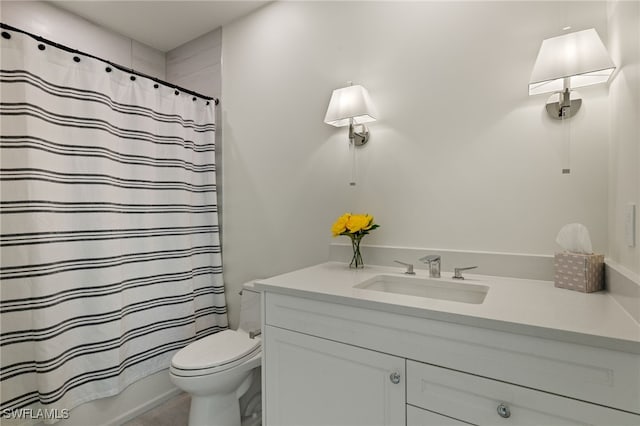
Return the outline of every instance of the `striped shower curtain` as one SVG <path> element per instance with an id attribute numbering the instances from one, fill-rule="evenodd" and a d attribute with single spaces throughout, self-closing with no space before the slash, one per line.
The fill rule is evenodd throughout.
<path id="1" fill-rule="evenodd" d="M 0 307 L 1 407 L 3 418 L 38 414 L 41 420 L 69 415 L 66 410 L 93 399 L 114 395 L 136 380 L 168 367 L 173 354 L 193 340 L 227 328 L 227 321 L 217 217 L 214 151 L 215 147 L 214 103 L 188 95 L 143 77 L 124 72 L 102 61 L 44 44 L 27 35 L 4 28 L 2 36 L 1 89 L 1 303 Z"/>

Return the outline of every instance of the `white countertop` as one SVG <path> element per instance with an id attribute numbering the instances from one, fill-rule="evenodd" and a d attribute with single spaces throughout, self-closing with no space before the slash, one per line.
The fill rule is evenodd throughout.
<path id="1" fill-rule="evenodd" d="M 473 304 L 405 295 L 355 288 L 354 286 L 378 274 L 392 274 L 403 275 L 404 268 L 397 267 L 366 266 L 358 270 L 350 269 L 346 263 L 330 262 L 257 281 L 256 288 L 260 290 L 383 311 L 498 330 L 640 354 L 640 326 L 606 291 L 587 294 L 554 287 L 553 282 L 481 275 L 464 273 L 465 283 L 487 285 L 489 290 L 482 304 Z M 416 270 L 416 277 L 428 278 L 427 270 Z M 448 281 L 453 274 L 443 270 L 441 280 Z"/>

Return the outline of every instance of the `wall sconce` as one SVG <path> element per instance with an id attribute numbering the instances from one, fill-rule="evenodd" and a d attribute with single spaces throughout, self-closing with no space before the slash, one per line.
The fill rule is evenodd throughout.
<path id="1" fill-rule="evenodd" d="M 349 142 L 355 146 L 361 146 L 367 143 L 369 136 L 369 132 L 364 123 L 375 121 L 377 114 L 367 90 L 362 85 L 350 85 L 333 91 L 325 117 L 324 122 L 333 126 L 338 127 L 349 126 Z M 354 126 L 361 126 L 360 131 L 356 131 Z"/>
<path id="2" fill-rule="evenodd" d="M 546 39 L 542 42 L 531 76 L 529 86 L 529 95 L 555 92 L 547 101 L 546 109 L 551 117 L 555 119 L 562 119 L 571 117 L 576 114 L 581 105 L 581 100 L 577 94 L 570 93 L 574 88 L 607 82 L 616 68 L 595 29 L 586 30 L 575 32 L 552 38 Z"/>
<path id="3" fill-rule="evenodd" d="M 567 119 L 575 115 L 581 107 L 582 101 L 580 97 L 573 89 L 600 83 L 606 83 L 616 68 L 595 29 L 591 29 L 570 33 L 560 36 L 543 40 L 531 76 L 529 86 L 529 95 L 534 95 L 553 92 L 554 93 L 546 102 L 547 113 L 554 119 L 562 120 L 564 134 L 564 156 L 562 174 L 570 174 L 570 128 L 565 124 Z"/>

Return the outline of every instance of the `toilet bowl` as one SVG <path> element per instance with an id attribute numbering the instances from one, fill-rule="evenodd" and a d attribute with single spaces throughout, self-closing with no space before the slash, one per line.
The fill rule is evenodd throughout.
<path id="1" fill-rule="evenodd" d="M 261 337 L 251 338 L 249 333 L 259 328 L 260 314 L 260 294 L 254 291 L 252 283 L 247 283 L 243 288 L 241 303 L 240 326 L 237 330 L 226 330 L 203 338 L 191 343 L 176 353 L 172 359 L 170 370 L 170 378 L 175 385 L 191 395 L 191 402 L 189 418 L 189 426 L 241 426 L 239 399 L 250 387 L 254 376 L 253 370 L 261 365 Z"/>

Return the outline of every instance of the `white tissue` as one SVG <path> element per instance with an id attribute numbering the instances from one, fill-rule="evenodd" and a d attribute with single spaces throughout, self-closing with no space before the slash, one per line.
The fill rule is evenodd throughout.
<path id="1" fill-rule="evenodd" d="M 565 250 L 572 253 L 587 254 L 593 254 L 592 245 L 589 232 L 584 225 L 577 223 L 571 223 L 562 227 L 556 238 L 556 242 Z"/>

